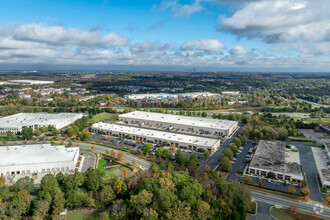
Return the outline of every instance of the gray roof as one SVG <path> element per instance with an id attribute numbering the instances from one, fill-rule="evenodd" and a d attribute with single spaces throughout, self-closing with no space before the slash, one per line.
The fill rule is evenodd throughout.
<path id="1" fill-rule="evenodd" d="M 252 168 L 263 169 L 272 171 L 277 172 L 290 174 L 295 175 L 302 176 L 302 169 L 300 164 L 294 163 L 285 163 L 285 153 L 286 143 L 279 141 L 274 141 L 260 140 L 254 155 L 251 161 L 250 166 Z"/>
<path id="2" fill-rule="evenodd" d="M 234 126 L 238 122 L 236 121 L 228 120 L 224 120 L 208 118 L 194 117 L 178 115 L 168 114 L 149 112 L 139 111 L 136 111 L 132 112 L 120 115 L 119 117 L 123 117 L 132 119 L 143 120 L 156 121 L 162 123 L 167 123 L 180 124 L 195 127 L 199 127 L 215 129 L 227 130 Z"/>

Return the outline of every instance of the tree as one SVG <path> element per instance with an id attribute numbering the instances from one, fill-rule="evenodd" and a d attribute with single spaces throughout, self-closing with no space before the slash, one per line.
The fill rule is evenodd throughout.
<path id="1" fill-rule="evenodd" d="M 132 164 L 135 168 L 136 164 L 136 159 L 133 159 L 132 162 Z"/>
<path id="2" fill-rule="evenodd" d="M 123 181 L 121 178 L 117 178 L 115 182 L 114 181 L 113 189 L 116 194 L 117 194 L 121 193 L 122 189 Z"/>
<path id="3" fill-rule="evenodd" d="M 53 199 L 51 207 L 51 212 L 53 217 L 57 216 L 61 211 L 63 211 L 65 203 L 65 200 L 63 192 L 58 188 L 56 188 L 54 192 Z"/>
<path id="4" fill-rule="evenodd" d="M 211 208 L 210 204 L 202 200 L 198 200 L 197 204 L 197 208 L 196 213 L 198 219 L 202 220 L 206 220 L 210 218 L 211 216 L 211 211 L 210 213 Z"/>
<path id="5" fill-rule="evenodd" d="M 242 145 L 241 139 L 239 137 L 235 137 L 233 140 L 233 143 L 237 144 L 235 145 L 239 147 Z"/>
<path id="6" fill-rule="evenodd" d="M 309 199 L 310 191 L 308 188 L 303 188 L 302 190 L 301 188 L 301 193 L 305 198 L 307 201 Z"/>
<path id="7" fill-rule="evenodd" d="M 169 159 L 171 159 L 172 155 L 171 151 L 167 149 L 164 149 L 163 153 L 163 157 Z"/>
<path id="8" fill-rule="evenodd" d="M 100 192 L 100 196 L 102 203 L 106 204 L 107 205 L 109 204 L 114 200 L 116 196 L 111 186 L 112 185 L 105 185 Z"/>
<path id="9" fill-rule="evenodd" d="M 104 183 L 104 179 L 103 172 L 97 169 L 94 169 L 90 168 L 85 172 L 84 177 L 85 175 L 85 181 L 84 183 L 87 188 L 87 189 L 95 191 L 99 189 L 103 184 Z"/>
<path id="10" fill-rule="evenodd" d="M 68 146 L 69 147 L 73 146 L 73 145 L 72 141 L 69 141 Z"/>
<path id="11" fill-rule="evenodd" d="M 171 147 L 171 151 L 173 154 L 176 150 L 176 148 L 174 144 L 172 144 Z"/>
<path id="12" fill-rule="evenodd" d="M 238 150 L 238 148 L 236 144 L 232 143 L 229 148 L 231 149 L 233 153 L 236 153 Z"/>
<path id="13" fill-rule="evenodd" d="M 209 150 L 205 150 L 204 152 L 204 156 L 207 157 L 211 156 L 210 155 L 210 151 Z"/>
<path id="14" fill-rule="evenodd" d="M 34 216 L 41 219 L 44 219 L 49 210 L 50 206 L 50 204 L 47 200 L 43 200 L 43 199 L 41 200 L 37 200 L 36 203 L 34 210 Z"/>
<path id="15" fill-rule="evenodd" d="M 53 196 L 55 192 L 55 191 L 59 186 L 56 178 L 51 174 L 48 174 L 46 175 L 42 178 L 40 186 L 42 191 L 47 192 L 48 192 Z"/>
<path id="16" fill-rule="evenodd" d="M 272 172 L 268 172 L 267 175 L 267 177 L 271 179 L 275 179 L 276 178 L 276 174 Z"/>
<path id="17" fill-rule="evenodd" d="M 80 138 L 83 140 L 90 140 L 91 138 L 91 136 L 88 130 L 86 129 L 82 131 L 80 135 Z"/>
<path id="18" fill-rule="evenodd" d="M 221 158 L 221 164 L 222 170 L 229 172 L 232 168 L 232 166 L 228 157 L 224 156 Z"/>
<path id="19" fill-rule="evenodd" d="M 296 206 L 294 204 L 290 204 L 290 209 L 289 207 L 290 213 L 295 214 L 297 210 Z"/>
<path id="20" fill-rule="evenodd" d="M 170 144 L 166 141 L 165 140 L 162 144 L 162 146 L 169 146 Z"/>
<path id="21" fill-rule="evenodd" d="M 83 206 L 86 195 L 85 194 L 81 189 L 73 189 L 75 190 L 71 190 L 66 193 L 66 206 L 70 208 L 78 208 Z"/>
<path id="22" fill-rule="evenodd" d="M 129 201 L 130 205 L 135 209 L 138 214 L 142 214 L 145 208 L 152 202 L 153 195 L 152 193 L 147 191 L 147 190 L 144 189 L 136 195 L 131 196 L 130 200 Z"/>
<path id="23" fill-rule="evenodd" d="M 124 155 L 123 152 L 119 151 L 121 152 L 118 152 L 117 157 L 120 162 L 122 160 Z"/>
<path id="24" fill-rule="evenodd" d="M 161 147 L 159 148 L 155 151 L 156 156 L 158 157 L 162 156 L 164 150 L 165 149 Z"/>
<path id="25" fill-rule="evenodd" d="M 147 153 L 151 153 L 152 152 L 152 148 L 151 144 L 147 143 L 146 144 L 145 143 L 141 149 L 143 152 Z"/>
<path id="26" fill-rule="evenodd" d="M 291 186 L 288 186 L 288 192 L 293 193 L 297 192 L 296 191 L 295 187 L 293 185 L 289 185 Z"/>
<path id="27" fill-rule="evenodd" d="M 22 129 L 22 135 L 24 140 L 28 140 L 32 139 L 33 135 L 33 131 L 32 128 L 28 127 L 26 127 Z"/>
<path id="28" fill-rule="evenodd" d="M 17 193 L 17 197 L 19 202 L 22 207 L 22 214 L 23 214 L 27 213 L 30 209 L 32 197 L 31 196 L 26 190 L 22 190 L 24 191 L 21 191 Z"/>
<path id="29" fill-rule="evenodd" d="M 244 183 L 247 184 L 251 184 L 252 183 L 252 179 L 251 176 L 245 175 L 244 178 Z"/>
<path id="30" fill-rule="evenodd" d="M 233 152 L 228 148 L 224 151 L 223 156 L 229 158 L 227 159 L 232 159 L 233 157 Z"/>
<path id="31" fill-rule="evenodd" d="M 180 164 L 186 164 L 188 160 L 187 159 L 181 152 L 182 151 L 178 150 L 175 155 L 175 161 Z"/>
<path id="32" fill-rule="evenodd" d="M 69 127 L 67 131 L 67 136 L 70 137 L 74 136 L 75 132 L 75 130 L 71 127 Z"/>
<path id="33" fill-rule="evenodd" d="M 33 188 L 33 186 L 34 180 L 31 178 L 27 176 L 26 177 L 18 179 L 14 185 L 12 187 L 12 191 L 15 192 L 19 192 L 25 190 L 29 193 L 32 192 Z"/>
<path id="34" fill-rule="evenodd" d="M 202 115 L 202 117 L 207 117 L 207 113 L 205 112 L 203 112 Z"/>
<path id="35" fill-rule="evenodd" d="M 188 161 L 189 165 L 189 166 L 193 167 L 197 166 L 198 160 L 197 156 L 195 155 L 197 154 L 192 154 L 189 159 L 189 163 Z"/>
<path id="36" fill-rule="evenodd" d="M 205 165 L 204 170 L 206 172 L 210 170 L 211 170 L 211 169 L 209 165 Z"/>

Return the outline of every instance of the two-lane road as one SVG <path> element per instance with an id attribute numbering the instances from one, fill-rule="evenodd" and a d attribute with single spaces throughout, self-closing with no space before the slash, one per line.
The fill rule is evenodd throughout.
<path id="1" fill-rule="evenodd" d="M 299 211 L 302 211 L 308 213 L 315 213 L 319 212 L 319 215 L 325 217 L 329 219 L 330 217 L 330 209 L 323 205 L 322 204 L 322 208 L 320 208 L 321 203 L 310 201 L 309 203 L 304 201 L 294 200 L 288 198 L 262 192 L 259 192 L 255 190 L 252 190 L 252 198 L 256 201 L 263 202 L 274 205 L 278 205 L 284 207 L 289 208 L 291 204 L 294 204 Z"/>

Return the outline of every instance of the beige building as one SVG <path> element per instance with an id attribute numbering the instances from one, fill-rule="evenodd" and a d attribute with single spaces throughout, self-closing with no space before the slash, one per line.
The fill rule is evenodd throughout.
<path id="1" fill-rule="evenodd" d="M 143 128 L 124 125 L 112 124 L 99 122 L 101 123 L 92 124 L 91 131 L 97 133 L 101 133 L 112 136 L 124 138 L 128 135 L 134 140 L 138 139 L 144 142 L 148 143 L 161 144 L 165 141 L 172 145 L 172 144 L 177 148 L 195 151 L 199 149 L 206 149 L 213 153 L 219 148 L 220 144 L 220 140 L 213 138 L 203 137 L 164 131 L 154 130 Z"/>
<path id="2" fill-rule="evenodd" d="M 250 164 L 248 169 L 248 173 L 266 177 L 269 172 L 275 173 L 277 179 L 290 181 L 292 182 L 299 183 L 303 181 L 304 177 L 303 178 L 302 166 L 300 165 L 299 154 L 295 148 L 294 149 L 286 148 L 286 142 L 274 141 L 260 140 L 254 155 L 253 156 Z"/>
<path id="3" fill-rule="evenodd" d="M 139 111 L 135 111 L 128 113 L 119 115 L 119 120 L 124 122 L 128 124 L 151 125 L 157 127 L 166 128 L 170 130 L 177 129 L 185 130 L 186 131 L 199 132 L 203 134 L 209 134 L 221 136 L 228 136 L 232 134 L 238 127 L 238 122 L 236 121 L 215 119 L 209 118 L 194 117 L 178 115 L 149 112 Z"/>

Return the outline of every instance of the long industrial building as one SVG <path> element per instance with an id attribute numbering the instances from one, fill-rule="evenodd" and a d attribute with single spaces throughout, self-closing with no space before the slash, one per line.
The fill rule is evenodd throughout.
<path id="1" fill-rule="evenodd" d="M 225 120 L 206 118 L 194 117 L 178 115 L 157 113 L 140 111 L 135 111 L 128 113 L 119 115 L 119 120 L 127 123 L 143 125 L 150 125 L 158 127 L 167 128 L 171 130 L 174 129 L 179 129 L 187 131 L 198 132 L 205 134 L 209 134 L 221 136 L 227 135 L 228 136 L 234 132 L 238 126 L 238 121 Z"/>
<path id="2" fill-rule="evenodd" d="M 49 81 L 33 80 L 8 80 L 7 83 L 12 84 L 17 84 L 32 85 L 41 85 L 54 84 L 54 81 Z"/>
<path id="3" fill-rule="evenodd" d="M 78 160 L 79 154 L 79 148 L 77 147 L 66 148 L 64 145 L 56 146 L 52 146 L 49 144 L 36 144 L 32 145 L 28 145 L 10 146 L 0 147 L 0 153 L 1 157 L 0 164 L 0 176 L 4 176 L 9 182 L 15 178 L 15 176 L 23 177 L 46 173 L 50 173 L 54 174 L 59 172 L 66 173 L 74 172 Z"/>
<path id="4" fill-rule="evenodd" d="M 70 124 L 83 117 L 83 113 L 21 113 L 1 118 L 0 119 L 0 133 L 5 133 L 9 132 L 16 133 L 21 131 L 25 127 L 30 127 L 33 129 L 40 127 L 46 127 L 50 125 L 58 129 L 62 128 Z"/>
<path id="5" fill-rule="evenodd" d="M 286 148 L 286 142 L 274 141 L 260 140 L 254 155 L 252 158 L 248 171 L 249 173 L 257 175 L 266 177 L 269 172 L 275 173 L 277 179 L 290 181 L 292 182 L 299 183 L 303 181 L 302 167 L 300 164 L 299 152 L 297 152 L 297 149 L 292 149 Z"/>
<path id="6" fill-rule="evenodd" d="M 148 94 L 150 93 L 144 94 L 136 94 L 126 95 L 123 97 L 129 99 L 133 100 L 150 99 L 158 99 L 171 98 L 178 99 L 179 97 L 186 98 L 195 98 L 208 97 L 212 97 L 219 96 L 219 94 L 217 94 L 206 92 L 193 92 L 189 93 L 173 93 L 175 94 L 167 93 L 154 93 Z"/>
<path id="7" fill-rule="evenodd" d="M 214 138 L 210 138 L 190 135 L 184 134 L 180 134 L 172 132 L 163 131 L 147 129 L 139 127 L 135 127 L 124 125 L 112 124 L 99 122 L 101 123 L 92 124 L 91 131 L 97 133 L 102 133 L 113 136 L 125 138 L 127 134 L 134 140 L 138 139 L 144 142 L 154 143 L 157 144 L 161 144 L 165 141 L 172 145 L 172 143 L 176 147 L 181 149 L 185 149 L 195 151 L 199 149 L 206 149 L 213 153 L 219 148 L 220 144 L 220 140 Z"/>

